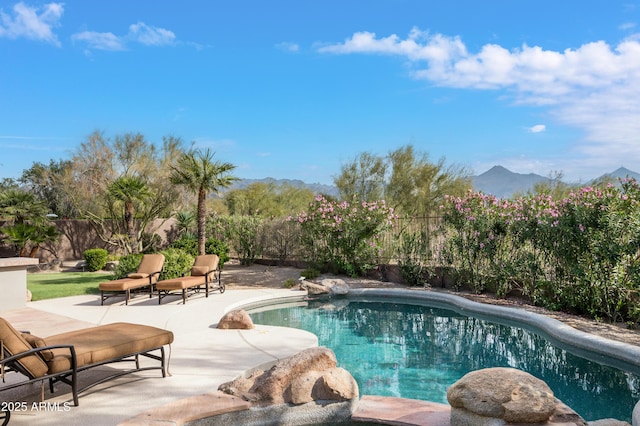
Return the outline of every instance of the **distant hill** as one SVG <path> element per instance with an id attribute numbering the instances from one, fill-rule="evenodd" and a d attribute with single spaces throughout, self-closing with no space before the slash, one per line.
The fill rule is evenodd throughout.
<path id="1" fill-rule="evenodd" d="M 312 190 L 316 194 L 324 194 L 336 196 L 338 195 L 338 189 L 334 186 L 317 183 L 311 183 L 309 184 L 297 179 L 276 179 L 269 177 L 261 179 L 241 179 L 237 181 L 230 187 L 226 191 L 237 189 L 243 189 L 254 183 L 264 183 L 273 184 L 277 186 L 289 185 L 298 188 L 307 188 Z"/>
<path id="2" fill-rule="evenodd" d="M 494 195 L 501 198 L 507 198 L 516 193 L 525 193 L 533 189 L 535 184 L 542 182 L 550 182 L 550 179 L 533 173 L 527 174 L 522 174 L 513 172 L 501 166 L 495 166 L 487 171 L 477 176 L 472 177 L 472 183 L 475 190 Z"/>
<path id="3" fill-rule="evenodd" d="M 595 181 L 601 181 L 607 179 L 613 179 L 614 183 L 618 183 L 618 179 L 633 178 L 640 183 L 640 174 L 623 167 L 621 167 L 616 170 L 610 173 L 605 174 L 594 180 Z"/>
<path id="4" fill-rule="evenodd" d="M 472 185 L 475 190 L 494 195 L 501 198 L 508 198 L 517 193 L 524 194 L 534 189 L 536 183 L 550 183 L 550 178 L 532 173 L 524 174 L 513 172 L 498 164 L 482 174 L 472 177 Z M 318 183 L 308 183 L 295 179 L 276 179 L 269 177 L 262 179 L 240 179 L 225 191 L 236 189 L 242 189 L 254 183 L 271 183 L 277 186 L 286 185 L 303 188 L 309 188 L 316 194 L 338 195 L 337 187 Z M 617 184 L 619 178 L 633 177 L 640 182 L 640 173 L 621 167 L 614 171 L 603 175 L 588 183 L 610 179 Z"/>

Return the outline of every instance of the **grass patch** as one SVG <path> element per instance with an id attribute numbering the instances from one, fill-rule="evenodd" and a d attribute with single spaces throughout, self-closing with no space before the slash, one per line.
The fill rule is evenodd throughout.
<path id="1" fill-rule="evenodd" d="M 27 274 L 27 287 L 32 293 L 32 300 L 34 301 L 61 297 L 90 294 L 99 294 L 98 283 L 110 280 L 112 275 L 111 273 L 73 272 L 61 272 L 59 273 L 33 273 Z"/>

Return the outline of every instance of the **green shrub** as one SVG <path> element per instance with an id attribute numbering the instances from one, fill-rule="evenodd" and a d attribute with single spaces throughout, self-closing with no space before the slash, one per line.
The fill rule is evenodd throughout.
<path id="1" fill-rule="evenodd" d="M 320 276 L 320 271 L 314 268 L 307 268 L 301 272 L 301 276 L 306 278 L 307 279 L 314 279 Z"/>
<path id="2" fill-rule="evenodd" d="M 293 278 L 288 278 L 290 279 L 285 280 L 284 284 L 283 284 L 285 288 L 292 288 L 296 285 L 297 281 L 297 280 Z"/>
<path id="3" fill-rule="evenodd" d="M 184 274 L 190 270 L 193 265 L 194 257 L 189 253 L 183 250 L 174 248 L 168 248 L 161 252 L 165 257 L 165 261 L 163 270 L 162 279 L 170 279 L 182 276 Z"/>
<path id="4" fill-rule="evenodd" d="M 229 260 L 228 251 L 229 253 L 229 248 L 227 244 L 213 237 L 206 240 L 205 247 L 205 252 L 208 254 L 215 254 L 219 256 L 220 260 L 220 268 L 222 268 L 225 262 Z M 181 250 L 187 253 L 193 257 L 194 260 L 198 253 L 198 247 L 197 238 L 187 235 L 180 238 L 171 243 L 168 248 Z"/>
<path id="5" fill-rule="evenodd" d="M 108 259 L 109 254 L 106 249 L 97 248 L 85 250 L 83 254 L 87 270 L 92 272 L 97 271 L 103 269 Z"/>
<path id="6" fill-rule="evenodd" d="M 114 273 L 115 275 L 114 279 L 120 279 L 125 277 L 132 272 L 136 272 L 139 266 L 143 256 L 143 254 L 130 254 L 121 257 L 118 261 L 118 265 L 116 268 Z"/>
<path id="7" fill-rule="evenodd" d="M 188 236 L 183 236 L 169 244 L 168 248 L 179 249 L 189 254 L 195 258 L 198 254 L 198 242 L 196 237 Z"/>
<path id="8" fill-rule="evenodd" d="M 207 254 L 215 254 L 219 256 L 219 265 L 221 270 L 225 262 L 229 260 L 228 251 L 229 253 L 229 248 L 227 244 L 215 238 L 209 238 L 205 244 L 205 250 Z"/>

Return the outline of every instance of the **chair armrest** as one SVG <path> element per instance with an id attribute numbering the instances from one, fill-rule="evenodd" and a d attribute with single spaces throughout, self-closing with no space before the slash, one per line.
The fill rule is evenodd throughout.
<path id="1" fill-rule="evenodd" d="M 16 361 L 26 356 L 34 354 L 38 354 L 42 351 L 46 350 L 59 349 L 69 349 L 73 361 L 72 364 L 75 368 L 76 360 L 75 362 L 76 357 L 75 348 L 73 345 L 50 345 L 42 347 L 35 348 L 7 357 L 0 359 L 0 365 L 9 363 L 13 361 Z"/>
<path id="2" fill-rule="evenodd" d="M 45 350 L 58 349 L 68 349 L 70 354 L 70 367 L 67 371 L 72 373 L 75 376 L 77 369 L 77 358 L 74 345 L 49 345 L 44 347 L 30 349 L 30 350 L 6 357 L 0 360 L 0 369 L 2 376 L 2 380 L 4 383 L 4 373 L 6 368 L 19 372 L 34 380 L 43 377 L 49 376 L 50 372 L 48 371 L 42 376 L 35 377 L 26 369 L 20 365 L 19 359 L 39 353 Z M 17 367 L 14 362 L 17 362 L 20 367 Z"/>

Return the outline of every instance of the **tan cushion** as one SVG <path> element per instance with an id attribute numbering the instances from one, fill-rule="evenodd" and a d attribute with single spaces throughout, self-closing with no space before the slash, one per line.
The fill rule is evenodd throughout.
<path id="1" fill-rule="evenodd" d="M 136 279 L 130 278 L 124 278 L 122 279 L 105 282 L 99 284 L 99 291 L 122 291 L 134 289 L 149 286 L 149 278 L 140 278 Z"/>
<path id="2" fill-rule="evenodd" d="M 130 273 L 126 276 L 129 278 L 135 279 L 138 278 L 146 278 L 150 275 L 149 274 L 143 273 L 139 273 L 135 272 L 137 273 Z"/>
<path id="3" fill-rule="evenodd" d="M 163 254 L 145 254 L 142 259 L 137 271 L 139 273 L 143 273 L 149 275 L 153 273 L 158 272 L 162 270 L 164 264 L 165 258 Z"/>
<path id="4" fill-rule="evenodd" d="M 201 266 L 207 266 L 209 271 L 217 269 L 219 261 L 219 257 L 214 254 L 209 254 L 207 255 L 201 255 L 197 256 L 194 262 L 194 266 L 200 267 Z"/>
<path id="5" fill-rule="evenodd" d="M 200 276 L 188 276 L 177 278 L 167 280 L 159 281 L 156 285 L 157 290 L 167 291 L 174 290 L 184 289 L 196 286 L 205 285 L 205 279 L 201 274 Z"/>
<path id="6" fill-rule="evenodd" d="M 193 266 L 191 269 L 191 275 L 194 276 L 200 276 L 204 275 L 209 271 L 209 267 L 207 266 Z"/>
<path id="7" fill-rule="evenodd" d="M 117 359 L 130 354 L 155 349 L 173 342 L 173 332 L 155 327 L 136 324 L 124 323 L 114 323 L 51 336 L 46 338 L 47 343 L 51 345 L 62 344 L 70 344 L 74 346 L 76 352 L 78 367 Z M 68 351 L 54 350 L 54 358 L 48 363 L 51 371 L 56 372 L 64 371 L 70 368 L 70 357 Z"/>
<path id="8" fill-rule="evenodd" d="M 22 337 L 27 341 L 32 348 L 39 348 L 46 347 L 47 343 L 43 339 L 32 334 L 26 333 L 21 333 Z M 46 361 L 52 360 L 53 356 L 52 351 L 47 349 L 40 352 L 41 357 Z"/>
<path id="9" fill-rule="evenodd" d="M 0 318 L 0 340 L 4 346 L 6 351 L 13 355 L 15 355 L 32 349 L 31 345 L 23 338 L 21 333 L 14 329 L 9 322 L 2 318 Z M 47 373 L 48 369 L 47 365 L 39 355 L 33 354 L 24 357 L 18 360 L 19 364 L 35 378 L 44 376 Z"/>

